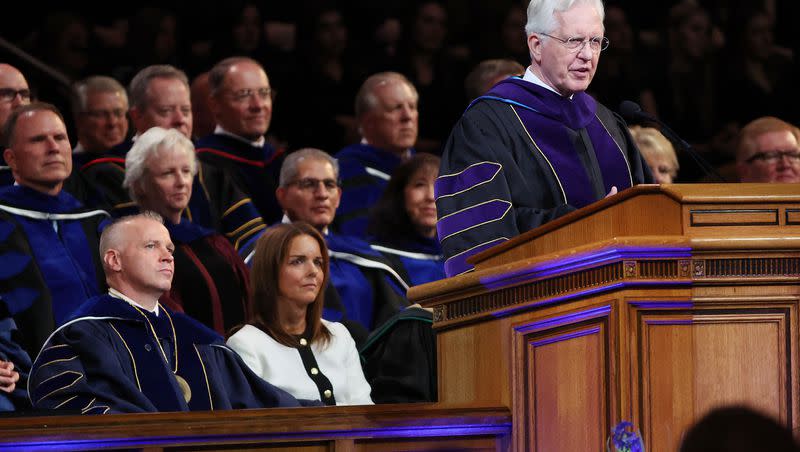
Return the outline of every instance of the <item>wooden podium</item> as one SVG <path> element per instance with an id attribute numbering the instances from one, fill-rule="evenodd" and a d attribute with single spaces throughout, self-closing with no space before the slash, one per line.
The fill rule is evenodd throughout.
<path id="1" fill-rule="evenodd" d="M 477 271 L 410 289 L 409 298 L 433 309 L 438 338 L 439 406 L 478 407 L 509 407 L 513 420 L 512 448 L 521 451 L 602 451 L 611 428 L 622 420 L 631 421 L 642 433 L 648 451 L 676 451 L 685 429 L 710 409 L 723 404 L 744 403 L 771 415 L 794 429 L 798 428 L 798 313 L 800 265 L 800 187 L 796 184 L 706 184 L 692 185 L 639 186 L 568 215 L 471 258 Z"/>

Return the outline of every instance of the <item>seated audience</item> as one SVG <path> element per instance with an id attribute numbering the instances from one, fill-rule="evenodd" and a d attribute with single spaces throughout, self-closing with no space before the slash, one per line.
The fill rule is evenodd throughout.
<path id="1" fill-rule="evenodd" d="M 289 153 L 282 166 L 276 196 L 285 213 L 283 222 L 302 221 L 309 223 L 324 235 L 331 256 L 330 271 L 331 284 L 326 291 L 324 319 L 343 322 L 360 345 L 367 332 L 379 326 L 408 304 L 405 295 L 408 284 L 379 252 L 371 249 L 368 243 L 357 238 L 332 233 L 329 228 L 334 219 L 343 192 L 338 185 L 338 168 L 336 160 L 321 150 L 308 148 Z"/>
<path id="2" fill-rule="evenodd" d="M 127 115 L 128 111 L 128 98 L 124 87 L 114 79 L 106 76 L 91 76 L 75 84 L 73 88 L 72 111 L 76 125 L 77 143 L 73 150 L 73 164 L 79 168 L 94 157 L 109 153 L 124 157 L 124 151 L 115 148 L 126 140 L 129 126 Z"/>
<path id="3" fill-rule="evenodd" d="M 437 217 L 433 186 L 438 174 L 440 161 L 439 157 L 426 153 L 419 153 L 398 167 L 383 194 L 373 210 L 368 231 L 372 248 L 380 251 L 393 263 L 395 268 L 401 268 L 405 270 L 412 285 L 417 285 L 445 278 L 442 250 L 437 237 L 436 225 Z"/>
<path id="4" fill-rule="evenodd" d="M 128 97 L 124 87 L 113 78 L 102 76 L 91 76 L 74 84 L 72 91 L 71 107 L 76 129 L 77 141 L 73 153 L 73 165 L 74 169 L 66 183 L 66 189 L 87 205 L 102 208 L 113 213 L 113 206 L 120 201 L 114 198 L 114 193 L 121 191 L 119 186 L 124 170 L 122 164 L 127 147 L 125 144 L 129 127 L 128 116 Z"/>
<path id="5" fill-rule="evenodd" d="M 748 452 L 759 451 L 782 452 L 800 452 L 800 447 L 789 429 L 775 420 L 748 407 L 742 406 L 726 406 L 711 410 L 692 426 L 685 434 L 681 443 L 680 452 Z"/>
<path id="6" fill-rule="evenodd" d="M 17 390 L 24 390 L 31 356 L 35 355 L 56 326 L 61 325 L 78 306 L 88 298 L 99 294 L 104 287 L 99 258 L 96 252 L 101 221 L 109 217 L 105 211 L 85 209 L 79 201 L 62 189 L 71 169 L 71 148 L 62 116 L 51 104 L 35 103 L 18 107 L 12 112 L 4 127 L 9 146 L 3 153 L 17 184 L 0 189 L 0 255 L 4 269 L 0 278 L 0 360 L 13 362 L 22 379 L 17 385 Z"/>
<path id="7" fill-rule="evenodd" d="M 19 106 L 30 103 L 31 97 L 31 92 L 26 79 L 22 73 L 15 67 L 4 63 L 0 63 L 0 147 L 5 147 L 7 143 L 4 134 L 4 126 L 13 109 Z M 12 185 L 14 181 L 10 169 L 5 162 L 4 158 L 0 155 L 0 186 Z"/>
<path id="8" fill-rule="evenodd" d="M 393 72 L 383 72 L 370 76 L 361 86 L 355 98 L 355 112 L 359 130 L 363 137 L 361 142 L 345 147 L 336 154 L 341 169 L 342 185 L 342 203 L 337 212 L 336 230 L 344 234 L 365 238 L 368 220 L 369 210 L 377 202 L 396 168 L 413 154 L 418 131 L 418 119 L 417 104 L 419 97 L 415 88 L 403 75 Z"/>
<path id="9" fill-rule="evenodd" d="M 800 182 L 800 128 L 774 117 L 767 116 L 757 119 L 747 124 L 740 132 L 736 153 L 736 168 L 740 182 L 785 183 L 795 183 Z"/>
<path id="10" fill-rule="evenodd" d="M 679 165 L 675 150 L 671 142 L 658 130 L 654 128 L 638 126 L 630 126 L 630 132 L 635 142 L 651 171 L 656 183 L 661 184 L 672 183 L 677 176 Z"/>
<path id="11" fill-rule="evenodd" d="M 487 92 L 498 82 L 510 76 L 520 76 L 525 73 L 525 68 L 519 63 L 510 59 L 488 59 L 481 62 L 471 70 L 465 79 L 464 85 L 468 103 Z"/>
<path id="12" fill-rule="evenodd" d="M 30 398 L 36 408 L 93 414 L 139 412 L 215 410 L 299 405 L 294 397 L 264 381 L 252 372 L 235 352 L 225 346 L 220 336 L 189 317 L 172 311 L 159 303 L 158 298 L 170 288 L 174 271 L 173 246 L 168 232 L 156 214 L 148 213 L 121 219 L 104 230 L 100 242 L 100 251 L 109 288 L 108 293 L 89 299 L 48 340 L 34 363 L 30 381 Z"/>
<path id="13" fill-rule="evenodd" d="M 131 82 L 129 89 L 131 106 L 130 113 L 135 134 L 131 141 L 126 141 L 114 152 L 95 156 L 80 167 L 81 175 L 94 190 L 86 199 L 101 198 L 116 217 L 136 211 L 127 191 L 122 186 L 124 175 L 124 156 L 138 136 L 155 126 L 179 130 L 186 138 L 191 138 L 193 127 L 192 107 L 188 79 L 182 71 L 170 65 L 151 65 L 139 71 Z M 253 247 L 258 234 L 265 226 L 253 204 L 235 185 L 228 171 L 205 164 L 200 164 L 193 185 L 192 195 L 184 215 L 194 223 L 214 230 L 226 235 L 241 255 L 246 255 Z"/>
<path id="14" fill-rule="evenodd" d="M 320 400 L 327 405 L 345 405 L 372 404 L 369 385 L 365 380 L 355 342 L 345 326 L 321 319 L 324 301 L 324 289 L 329 279 L 329 258 L 324 238 L 315 228 L 303 222 L 273 226 L 259 239 L 253 264 L 253 288 L 254 314 L 245 325 L 228 339 L 228 345 L 240 354 L 249 367 L 264 379 L 298 398 Z"/>
<path id="15" fill-rule="evenodd" d="M 267 224 L 278 222 L 281 217 L 281 210 L 275 199 L 275 190 L 284 150 L 274 148 L 265 137 L 271 123 L 274 91 L 267 75 L 261 64 L 251 58 L 241 57 L 230 57 L 219 62 L 209 71 L 210 107 L 217 125 L 214 133 L 197 140 L 197 152 L 200 160 L 216 167 L 228 170 L 238 187 L 249 197 Z"/>
<path id="16" fill-rule="evenodd" d="M 152 127 L 138 138 L 126 157 L 126 171 L 123 185 L 141 211 L 153 211 L 164 217 L 166 227 L 175 246 L 174 255 L 176 269 L 171 288 L 161 300 L 164 304 L 177 311 L 185 313 L 223 335 L 232 327 L 243 322 L 249 310 L 249 273 L 246 265 L 228 240 L 219 233 L 194 223 L 182 214 L 188 205 L 198 165 L 192 142 L 175 129 Z"/>

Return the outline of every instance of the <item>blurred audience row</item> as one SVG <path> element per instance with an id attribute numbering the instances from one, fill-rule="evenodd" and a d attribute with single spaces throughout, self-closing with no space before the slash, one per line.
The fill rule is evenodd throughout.
<path id="1" fill-rule="evenodd" d="M 78 6 L 50 12 L 42 22 L 14 24 L 7 32 L 20 46 L 73 81 L 95 74 L 106 74 L 126 85 L 139 70 L 151 64 L 171 64 L 181 68 L 201 86 L 203 74 L 216 62 L 229 55 L 251 56 L 267 70 L 272 84 L 277 116 L 267 138 L 290 149 L 313 147 L 333 153 L 359 138 L 353 99 L 366 76 L 381 71 L 395 71 L 405 75 L 419 92 L 419 136 L 415 149 L 438 154 L 455 121 L 476 93 L 468 88 L 470 71 L 485 59 L 502 58 L 527 66 L 530 62 L 524 34 L 526 1 L 510 0 L 496 2 L 435 0 L 373 4 L 367 2 L 306 0 L 283 5 L 270 5 L 244 0 L 215 5 L 212 15 L 180 1 L 162 3 L 159 7 L 135 5 L 113 12 Z M 644 8 L 639 2 L 620 0 L 606 3 L 605 32 L 611 43 L 604 52 L 589 94 L 614 110 L 624 99 L 636 100 L 647 111 L 667 122 L 716 167 L 734 162 L 736 132 L 748 122 L 761 116 L 775 116 L 796 124 L 800 118 L 792 100 L 797 97 L 797 38 L 791 21 L 798 9 L 794 2 L 777 2 L 773 0 L 723 1 L 678 0 Z M 65 110 L 68 89 L 30 67 L 31 81 L 39 95 Z M 697 181 L 706 176 L 678 154 L 683 170 L 678 176 L 679 181 Z M 210 132 L 214 123 L 196 117 L 198 137 Z"/>

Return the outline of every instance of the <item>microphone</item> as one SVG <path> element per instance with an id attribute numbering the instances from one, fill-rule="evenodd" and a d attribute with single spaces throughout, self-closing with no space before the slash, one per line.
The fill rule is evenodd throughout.
<path id="1" fill-rule="evenodd" d="M 630 121 L 643 120 L 652 122 L 659 125 L 663 134 L 673 142 L 678 144 L 681 149 L 693 159 L 706 175 L 712 175 L 722 182 L 727 182 L 703 157 L 694 150 L 690 144 L 683 139 L 662 121 L 646 112 L 635 102 L 629 100 L 625 100 L 620 103 L 619 111 L 623 118 Z"/>

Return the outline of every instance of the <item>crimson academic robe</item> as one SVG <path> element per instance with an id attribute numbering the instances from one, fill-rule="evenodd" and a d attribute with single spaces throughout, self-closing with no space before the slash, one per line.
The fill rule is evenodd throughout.
<path id="1" fill-rule="evenodd" d="M 255 375 L 234 351 L 227 347 L 219 335 L 187 316 L 160 306 L 158 316 L 109 295 L 102 295 L 86 302 L 69 321 L 53 333 L 34 362 L 27 391 L 34 408 L 60 410 L 84 414 L 212 410 L 244 408 L 300 406 L 298 400 Z"/>
<path id="2" fill-rule="evenodd" d="M 232 245 L 222 235 L 184 219 L 178 224 L 165 223 L 175 247 L 175 272 L 170 290 L 161 297 L 160 301 L 172 309 L 187 314 L 223 336 L 232 328 L 246 321 L 250 310 L 249 285 L 249 270 Z"/>

